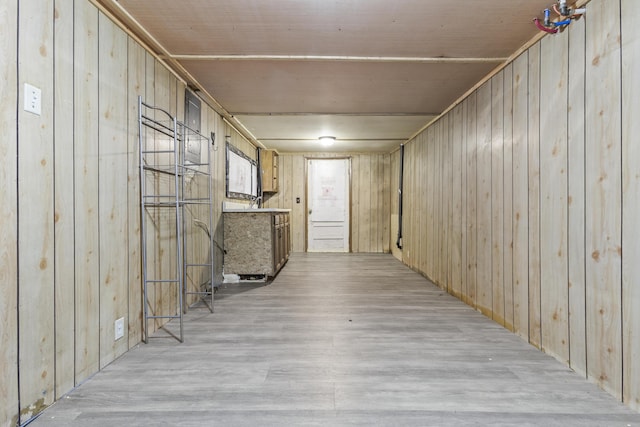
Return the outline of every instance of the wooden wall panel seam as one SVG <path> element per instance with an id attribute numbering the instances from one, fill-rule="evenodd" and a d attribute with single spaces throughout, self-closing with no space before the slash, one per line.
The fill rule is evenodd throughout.
<path id="1" fill-rule="evenodd" d="M 97 79 L 97 27 L 98 11 L 84 0 L 75 0 L 74 30 L 74 148 L 76 157 L 75 168 L 75 231 L 76 235 L 75 258 L 76 269 L 75 340 L 76 386 L 98 370 L 98 345 L 95 340 L 99 327 L 95 317 L 97 299 L 96 294 L 98 280 L 97 252 L 97 206 L 95 202 L 97 191 L 97 154 L 96 145 L 98 136 L 97 125 L 99 121 L 92 113 L 97 111 L 98 84 Z"/>
<path id="2" fill-rule="evenodd" d="M 529 342 L 540 348 L 540 303 L 540 245 L 539 241 L 540 225 L 540 171 L 539 167 L 540 149 L 539 145 L 540 137 L 540 110 L 541 106 L 540 97 L 540 54 L 540 42 L 539 42 L 529 50 L 529 97 L 528 102 L 529 106 L 528 123 L 528 141 L 529 153 L 528 157 L 529 195 L 529 279 Z"/>
<path id="3" fill-rule="evenodd" d="M 128 347 L 131 348 L 141 340 L 142 314 L 142 294 L 140 238 L 140 215 L 138 159 L 138 139 L 137 100 L 138 94 L 144 98 L 145 55 L 143 49 L 130 36 L 127 40 L 127 74 L 128 126 L 127 130 L 128 140 L 128 154 L 127 158 L 128 170 L 127 202 L 128 230 L 127 285 L 128 283 L 127 332 L 126 337 L 128 341 Z"/>
<path id="4" fill-rule="evenodd" d="M 471 124 L 468 128 L 467 141 L 468 164 L 470 164 L 471 172 L 468 176 L 467 181 L 471 183 L 468 190 L 469 199 L 468 204 L 468 217 L 467 228 L 470 232 L 471 239 L 468 240 L 468 267 L 470 280 L 468 287 L 470 305 L 475 308 L 477 307 L 477 243 L 478 239 L 477 226 L 478 222 L 477 213 L 477 204 L 478 196 L 477 185 L 478 181 L 477 166 L 477 92 L 474 92 L 469 98 L 468 118 L 471 117 Z"/>
<path id="5" fill-rule="evenodd" d="M 492 277 L 492 317 L 501 325 L 505 325 L 504 314 L 505 310 L 504 291 L 504 219 L 503 211 L 504 207 L 503 203 L 504 191 L 504 136 L 503 132 L 504 120 L 504 70 L 492 77 L 491 124 L 491 167 L 492 171 L 491 184 L 491 200 L 492 212 L 491 225 Z"/>
<path id="6" fill-rule="evenodd" d="M 55 400 L 74 388 L 75 370 L 74 352 L 69 350 L 74 348 L 75 342 L 74 308 L 75 300 L 75 258 L 68 253 L 75 251 L 74 217 L 74 194 L 75 178 L 74 173 L 75 153 L 73 145 L 74 138 L 73 113 L 74 82 L 73 69 L 73 31 L 74 7 L 73 0 L 56 0 L 54 6 L 54 126 L 53 133 L 54 155 L 54 197 L 55 203 L 54 224 L 55 232 L 54 239 L 55 277 L 54 284 L 55 300 L 54 304 L 55 316 L 55 371 L 54 375 L 55 391 Z"/>
<path id="7" fill-rule="evenodd" d="M 504 230 L 503 241 L 504 251 L 503 255 L 504 277 L 504 299 L 505 311 L 504 318 L 507 329 L 514 331 L 513 309 L 513 233 L 513 64 L 509 64 L 504 70 L 503 88 L 504 104 L 503 135 L 504 152 L 503 165 L 503 179 L 504 185 L 503 204 Z"/>
<path id="8" fill-rule="evenodd" d="M 568 85 L 568 31 L 557 37 L 543 39 L 540 44 L 544 53 L 541 57 L 541 97 L 545 102 L 545 107 L 541 108 L 540 127 L 540 213 L 546 213 L 540 224 L 541 301 L 541 345 L 544 351 L 553 355 L 565 363 L 569 363 L 568 344 L 568 296 L 567 227 L 567 143 Z"/>
<path id="9" fill-rule="evenodd" d="M 620 17 L 619 2 L 592 1 L 589 9 L 594 11 L 593 18 L 586 21 L 587 31 L 586 53 L 587 57 L 586 81 L 591 83 L 585 105 L 586 113 L 587 207 L 587 261 L 587 334 L 590 340 L 588 347 L 588 373 L 600 386 L 620 399 L 622 392 L 622 367 L 620 303 L 621 295 L 621 210 L 620 151 L 621 131 L 620 122 L 610 118 L 620 116 Z"/>
<path id="10" fill-rule="evenodd" d="M 100 216 L 99 221 L 100 293 L 100 367 L 104 367 L 126 351 L 128 344 L 124 336 L 116 341 L 114 322 L 121 317 L 125 319 L 125 336 L 128 313 L 128 294 L 127 290 L 128 274 L 127 250 L 129 241 L 126 202 L 126 193 L 120 190 L 127 187 L 128 175 L 127 150 L 127 138 L 122 137 L 123 130 L 127 129 L 127 65 L 128 55 L 116 55 L 115 52 L 127 52 L 127 36 L 121 31 L 102 13 L 99 17 L 99 114 L 100 118 L 99 135 L 99 162 L 98 166 L 99 180 L 98 195 Z"/>
<path id="11" fill-rule="evenodd" d="M 461 106 L 461 121 L 462 128 L 460 131 L 461 138 L 460 143 L 460 150 L 461 156 L 460 160 L 461 180 L 461 221 L 460 225 L 461 239 L 460 282 L 462 299 L 465 303 L 470 304 L 467 278 L 468 266 L 467 229 L 467 218 L 468 212 L 467 207 L 467 194 L 468 190 L 467 183 L 467 175 L 468 171 L 467 167 L 467 128 L 468 100 L 465 100 Z"/>
<path id="12" fill-rule="evenodd" d="M 585 253 L 586 241 L 585 204 L 585 136 L 584 136 L 586 87 L 584 83 L 584 77 L 586 72 L 585 49 L 586 36 L 584 19 L 576 22 L 571 26 L 569 34 L 569 72 L 568 147 L 569 222 L 569 246 L 568 250 L 569 264 L 569 319 L 570 337 L 569 344 L 570 366 L 577 372 L 585 376 L 587 371 L 586 362 L 586 310 L 585 287 L 586 258 Z"/>
<path id="13" fill-rule="evenodd" d="M 622 128 L 623 214 L 622 225 L 623 247 L 622 272 L 623 284 L 621 296 L 622 300 L 623 400 L 635 410 L 640 410 L 640 316 L 637 303 L 640 299 L 640 271 L 637 260 L 640 256 L 640 250 L 638 242 L 640 210 L 640 171 L 637 160 L 640 155 L 637 142 L 640 131 L 638 122 L 640 90 L 636 75 L 640 59 L 640 34 L 636 19 L 640 11 L 638 2 L 633 0 L 622 0 L 621 34 L 622 40 L 621 52 Z"/>
<path id="14" fill-rule="evenodd" d="M 514 265 L 514 330 L 521 337 L 527 341 L 529 340 L 528 273 L 528 253 L 529 249 L 528 222 L 529 213 L 528 208 L 528 85 L 529 76 L 528 63 L 528 51 L 514 61 L 514 71 L 513 94 L 514 98 L 513 111 L 514 156 L 513 165 L 514 204 L 512 214 L 514 221 L 514 249 L 513 253 Z"/>
<path id="15" fill-rule="evenodd" d="M 18 297 L 18 214 L 17 210 L 18 202 L 18 163 L 17 159 L 18 141 L 17 129 L 19 96 L 17 63 L 12 60 L 18 58 L 18 39 L 19 35 L 18 14 L 18 0 L 8 0 L 0 3 L 0 28 L 3 28 L 3 36 L 0 41 L 0 78 L 0 131 L 3 136 L 3 148 L 0 152 L 0 180 L 3 184 L 0 188 L 0 266 L 0 290 L 2 294 L 0 301 L 0 339 L 0 376 L 3 382 L 0 392 L 0 424 L 17 425 L 20 411 L 18 372 Z"/>
<path id="16" fill-rule="evenodd" d="M 478 183 L 477 200 L 477 227 L 478 233 L 477 242 L 478 246 L 477 255 L 478 259 L 476 288 L 477 292 L 477 308 L 488 317 L 492 317 L 492 269 L 491 226 L 492 222 L 491 199 L 491 178 L 492 174 L 491 163 L 491 80 L 479 89 L 477 101 L 478 114 L 477 121 L 477 147 L 478 151 L 477 164 Z"/>
<path id="17" fill-rule="evenodd" d="M 55 207 L 53 173 L 54 78 L 53 69 L 54 62 L 53 0 L 40 1 L 26 0 L 18 3 L 18 37 L 17 52 L 19 89 L 28 83 L 42 90 L 41 114 L 33 114 L 18 107 L 17 116 L 17 170 L 18 192 L 17 206 L 18 276 L 18 358 L 20 423 L 27 421 L 53 402 L 55 392 L 55 317 L 54 306 L 50 302 L 55 300 L 55 246 L 54 211 Z"/>

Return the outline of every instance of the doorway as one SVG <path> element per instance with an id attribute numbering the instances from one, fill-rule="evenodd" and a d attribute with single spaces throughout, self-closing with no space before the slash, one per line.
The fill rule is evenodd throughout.
<path id="1" fill-rule="evenodd" d="M 341 158 L 339 159 L 307 159 L 307 252 L 350 252 L 350 158 Z"/>

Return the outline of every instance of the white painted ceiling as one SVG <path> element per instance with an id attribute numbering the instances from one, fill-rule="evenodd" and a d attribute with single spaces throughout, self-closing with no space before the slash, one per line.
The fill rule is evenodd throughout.
<path id="1" fill-rule="evenodd" d="M 247 0 L 97 0 L 127 25 L 162 58 L 174 66 L 189 83 L 210 95 L 263 146 L 281 151 L 391 151 L 425 125 L 534 36 L 537 31 L 532 21 L 552 0 Z M 323 148 L 318 143 L 318 136 L 333 135 L 337 140 L 333 147 Z"/>

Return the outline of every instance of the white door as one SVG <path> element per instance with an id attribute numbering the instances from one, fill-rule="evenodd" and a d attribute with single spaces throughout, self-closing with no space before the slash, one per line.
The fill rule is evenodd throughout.
<path id="1" fill-rule="evenodd" d="M 309 159 L 307 164 L 308 176 L 307 188 L 308 194 L 308 206 L 307 225 L 308 234 L 307 251 L 312 252 L 349 252 L 349 183 L 350 159 Z"/>

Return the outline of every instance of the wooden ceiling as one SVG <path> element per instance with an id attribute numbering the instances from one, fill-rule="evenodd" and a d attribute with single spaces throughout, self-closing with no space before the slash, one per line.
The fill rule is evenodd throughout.
<path id="1" fill-rule="evenodd" d="M 331 151 L 390 151 L 411 136 L 538 33 L 532 21 L 553 0 L 393 0 L 231 0 L 98 0 L 126 24 L 162 58 L 184 69 L 187 81 L 210 95 L 264 146 L 282 151 L 322 151 L 316 138 L 328 134 L 338 138 Z"/>

